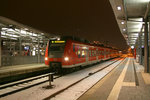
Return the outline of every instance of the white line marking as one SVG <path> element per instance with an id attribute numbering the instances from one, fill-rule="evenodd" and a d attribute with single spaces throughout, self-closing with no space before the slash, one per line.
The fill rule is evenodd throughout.
<path id="1" fill-rule="evenodd" d="M 122 86 L 125 75 L 129 64 L 130 59 L 129 57 L 128 61 L 125 66 L 119 77 L 114 86 L 107 99 L 108 100 L 117 100 Z"/>

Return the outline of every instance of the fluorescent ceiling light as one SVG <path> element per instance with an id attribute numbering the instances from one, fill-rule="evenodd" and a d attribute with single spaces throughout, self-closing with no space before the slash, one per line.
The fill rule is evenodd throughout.
<path id="1" fill-rule="evenodd" d="M 44 33 L 41 33 L 41 35 L 44 35 Z"/>
<path id="2" fill-rule="evenodd" d="M 135 34 L 130 34 L 129 37 L 138 37 L 140 35 L 137 33 L 133 33 Z"/>
<path id="3" fill-rule="evenodd" d="M 11 38 L 9 39 L 18 40 L 15 38 Z"/>
<path id="4" fill-rule="evenodd" d="M 2 30 L 6 30 L 10 28 L 2 28 Z"/>
<path id="5" fill-rule="evenodd" d="M 28 29 L 29 28 L 25 28 L 23 29 L 27 31 Z"/>
<path id="6" fill-rule="evenodd" d="M 38 35 L 34 33 L 31 35 L 36 36 Z"/>
<path id="7" fill-rule="evenodd" d="M 26 34 L 26 31 L 22 30 L 21 31 L 20 33 L 22 34 Z"/>
<path id="8" fill-rule="evenodd" d="M 129 21 L 136 21 L 143 22 L 143 18 L 128 18 Z"/>
<path id="9" fill-rule="evenodd" d="M 0 37 L 7 38 L 6 36 L 2 36 Z"/>
<path id="10" fill-rule="evenodd" d="M 11 35 L 14 37 L 20 37 L 16 35 L 15 35 Z"/>
<path id="11" fill-rule="evenodd" d="M 5 35 L 5 32 L 1 31 L 1 35 Z"/>
<path id="12" fill-rule="evenodd" d="M 150 0 L 138 0 L 139 3 L 148 3 Z"/>
<path id="13" fill-rule="evenodd" d="M 16 32 L 12 29 L 10 28 L 5 31 L 9 32 L 7 31 L 12 32 Z"/>
<path id="14" fill-rule="evenodd" d="M 28 32 L 27 31 L 27 35 L 31 35 L 32 37 L 32 33 Z"/>

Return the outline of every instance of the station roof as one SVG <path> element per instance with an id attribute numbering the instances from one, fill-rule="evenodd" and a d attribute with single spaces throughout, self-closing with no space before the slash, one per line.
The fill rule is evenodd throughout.
<path id="1" fill-rule="evenodd" d="M 119 27 L 122 34 L 127 42 L 128 45 L 131 46 L 135 46 L 136 44 L 137 38 L 138 40 L 139 35 L 141 35 L 143 40 L 142 45 L 144 45 L 144 19 L 145 19 L 149 16 L 150 16 L 149 10 L 150 6 L 149 0 L 109 0 L 113 10 Z"/>
<path id="2" fill-rule="evenodd" d="M 39 38 L 43 40 L 46 39 L 58 37 L 60 36 L 55 36 L 57 35 L 47 33 L 33 28 L 26 25 L 24 25 L 22 24 L 7 18 L 0 16 L 0 25 L 1 31 L 0 29 L 1 33 L 1 38 L 5 39 L 18 40 L 18 38 L 23 37 L 24 40 L 24 37 L 30 37 L 30 39 L 37 40 Z"/>

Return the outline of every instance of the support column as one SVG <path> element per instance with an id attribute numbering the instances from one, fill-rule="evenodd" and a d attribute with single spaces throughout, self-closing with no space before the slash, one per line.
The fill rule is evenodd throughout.
<path id="1" fill-rule="evenodd" d="M 40 39 L 38 37 L 38 63 L 40 63 Z"/>
<path id="2" fill-rule="evenodd" d="M 148 62 L 149 60 L 148 65 L 148 69 L 147 69 L 150 74 L 150 48 L 149 50 L 150 45 L 149 40 L 150 42 L 150 18 L 147 20 L 149 21 L 148 28 L 149 26 L 148 33 Z"/>
<path id="3" fill-rule="evenodd" d="M 140 62 L 139 61 L 138 57 L 139 59 L 138 55 L 139 57 L 139 51 L 138 53 L 139 49 L 138 45 L 139 41 L 139 40 L 138 37 L 134 46 L 134 50 L 133 48 L 134 52 L 134 60 L 135 58 L 136 62 Z"/>
<path id="4" fill-rule="evenodd" d="M 143 57 L 142 52 L 142 32 L 140 32 L 139 35 L 139 64 L 142 65 L 142 55 Z"/>
<path id="5" fill-rule="evenodd" d="M 1 28 L 0 26 L 0 68 L 2 65 L 2 59 L 1 61 L 2 57 L 2 53 L 1 52 L 2 52 L 2 48 L 1 43 L 2 45 L 1 41 L 2 43 L 1 38 Z"/>
<path id="6" fill-rule="evenodd" d="M 19 43 L 19 55 L 22 56 L 21 54 L 22 50 L 22 41 L 21 34 L 21 30 L 20 28 L 20 32 Z"/>
<path id="7" fill-rule="evenodd" d="M 149 59 L 148 55 L 149 57 L 148 44 L 148 26 L 147 21 L 149 20 L 145 19 L 145 23 L 144 32 L 145 33 L 144 36 L 144 64 L 145 68 L 144 72 L 148 73 L 149 71 L 149 62 L 148 57 Z"/>

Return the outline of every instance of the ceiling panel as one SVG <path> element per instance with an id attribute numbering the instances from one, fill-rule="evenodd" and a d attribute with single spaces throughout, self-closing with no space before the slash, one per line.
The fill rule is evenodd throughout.
<path id="1" fill-rule="evenodd" d="M 141 29 L 143 33 L 144 30 L 142 30 L 144 22 L 143 23 L 143 19 L 145 15 L 147 9 L 149 5 L 149 2 L 150 0 L 109 0 L 115 15 L 116 19 L 117 22 L 120 29 L 121 34 L 123 35 L 126 40 L 128 45 L 133 46 L 135 45 L 136 41 L 137 40 L 139 35 L 138 35 L 141 31 Z M 119 6 L 122 7 L 121 10 L 117 10 L 118 5 Z M 123 22 L 124 22 L 124 24 L 120 24 Z M 149 15 L 150 15 L 149 11 L 148 14 Z M 143 35 L 142 37 L 144 38 Z"/>

